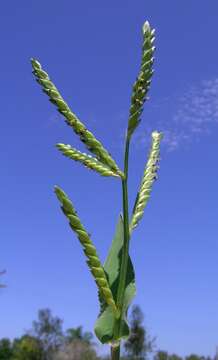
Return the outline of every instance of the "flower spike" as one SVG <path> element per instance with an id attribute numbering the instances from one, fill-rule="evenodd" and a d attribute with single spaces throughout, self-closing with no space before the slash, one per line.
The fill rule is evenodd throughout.
<path id="1" fill-rule="evenodd" d="M 160 152 L 160 142 L 162 138 L 162 133 L 155 131 L 152 134 L 152 143 L 150 152 L 149 157 L 147 162 L 142 180 L 140 189 L 137 195 L 130 226 L 130 233 L 137 226 L 143 215 L 145 207 L 150 197 L 152 186 L 157 176 L 158 165 Z"/>
<path id="2" fill-rule="evenodd" d="M 142 30 L 143 34 L 143 40 L 142 55 L 141 66 L 139 74 L 133 86 L 133 90 L 131 100 L 131 104 L 129 117 L 128 128 L 128 137 L 132 137 L 131 136 L 139 124 L 140 122 L 140 116 L 143 110 L 143 106 L 144 102 L 148 99 L 147 94 L 150 87 L 151 79 L 153 72 L 152 66 L 153 64 L 154 58 L 153 56 L 155 48 L 153 45 L 155 37 L 154 36 L 155 30 L 152 30 L 147 20 L 143 26 Z"/>
<path id="3" fill-rule="evenodd" d="M 107 166 L 102 163 L 94 157 L 85 153 L 83 153 L 76 149 L 71 147 L 70 145 L 67 145 L 60 143 L 56 145 L 58 149 L 62 152 L 62 154 L 69 158 L 80 162 L 86 166 L 86 167 L 95 171 L 99 173 L 100 175 L 109 177 L 110 176 L 119 177 L 116 172 L 114 172 Z"/>
<path id="4" fill-rule="evenodd" d="M 93 276 L 101 294 L 104 298 L 107 304 L 111 306 L 114 312 L 117 317 L 119 316 L 119 312 L 117 308 L 105 274 L 105 272 L 98 256 L 96 249 L 91 240 L 89 235 L 82 224 L 74 208 L 72 203 L 69 199 L 65 192 L 60 188 L 56 186 L 55 189 L 55 193 L 62 206 L 61 207 L 63 212 L 68 219 L 69 220 L 69 224 L 72 229 L 76 234 L 79 240 L 83 247 L 83 250 L 87 258 L 88 258 L 87 263 Z"/>

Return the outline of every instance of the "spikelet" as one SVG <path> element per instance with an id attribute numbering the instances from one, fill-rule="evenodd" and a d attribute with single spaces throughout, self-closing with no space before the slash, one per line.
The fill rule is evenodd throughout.
<path id="1" fill-rule="evenodd" d="M 154 181 L 157 177 L 158 164 L 159 160 L 160 150 L 160 142 L 162 138 L 163 134 L 156 131 L 152 132 L 152 143 L 150 152 L 148 160 L 145 169 L 141 184 L 140 189 L 137 195 L 130 226 L 130 232 L 137 226 L 143 215 L 145 206 L 146 206 L 149 199 L 152 188 Z"/>
<path id="2" fill-rule="evenodd" d="M 42 68 L 40 63 L 36 59 L 31 59 L 32 66 L 34 74 L 38 83 L 42 86 L 43 90 L 49 97 L 51 102 L 57 106 L 59 112 L 65 117 L 67 124 L 71 126 L 76 134 L 80 136 L 81 141 L 85 144 L 88 149 L 95 154 L 98 160 L 105 164 L 113 171 L 123 178 L 124 176 L 122 172 L 118 167 L 116 163 L 107 151 L 99 141 L 95 137 L 84 125 L 71 110 L 60 94 L 58 90 L 55 86 L 50 79 L 48 75 Z"/>
<path id="3" fill-rule="evenodd" d="M 76 149 L 71 147 L 70 145 L 66 145 L 64 144 L 60 143 L 56 145 L 58 149 L 62 152 L 62 154 L 69 158 L 80 162 L 86 166 L 86 167 L 95 171 L 99 173 L 100 175 L 110 177 L 108 176 L 120 177 L 116 174 L 118 173 L 113 172 L 110 168 L 103 164 L 95 158 L 85 153 L 83 153 Z"/>
<path id="4" fill-rule="evenodd" d="M 146 21 L 143 26 L 143 40 L 142 55 L 141 66 L 139 74 L 133 86 L 133 90 L 131 100 L 131 104 L 129 117 L 128 128 L 128 137 L 130 137 L 138 125 L 140 121 L 140 116 L 143 110 L 143 104 L 147 99 L 146 95 L 150 87 L 151 79 L 153 72 L 152 67 L 154 59 L 153 55 L 155 48 L 153 44 L 155 38 L 154 36 L 155 30 L 152 30 L 149 23 Z"/>
<path id="5" fill-rule="evenodd" d="M 105 274 L 105 272 L 97 254 L 96 249 L 93 244 L 91 240 L 89 235 L 83 226 L 74 208 L 72 203 L 69 199 L 65 192 L 60 188 L 56 186 L 55 188 L 55 192 L 58 199 L 62 205 L 61 207 L 63 212 L 68 219 L 70 226 L 77 236 L 79 240 L 83 247 L 83 250 L 87 258 L 88 258 L 87 263 L 98 287 L 100 292 L 104 298 L 107 304 L 111 306 L 113 310 L 116 317 L 119 317 L 119 312 L 117 308 Z"/>

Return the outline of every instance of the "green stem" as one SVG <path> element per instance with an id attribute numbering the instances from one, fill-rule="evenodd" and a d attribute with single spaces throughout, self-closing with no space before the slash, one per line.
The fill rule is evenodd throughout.
<path id="1" fill-rule="evenodd" d="M 124 241 L 121 261 L 120 278 L 118 290 L 117 301 L 117 305 L 118 307 L 121 311 L 121 317 L 122 315 L 123 300 L 125 289 L 126 278 L 128 262 L 129 250 L 129 225 L 128 202 L 128 167 L 129 149 L 129 145 L 130 141 L 127 135 L 125 147 L 124 171 L 125 178 L 122 181 L 123 206 L 123 211 L 124 233 Z"/>
<path id="2" fill-rule="evenodd" d="M 111 360 L 120 360 L 120 346 L 113 347 L 112 345 L 111 350 Z"/>
<path id="3" fill-rule="evenodd" d="M 122 181 L 123 208 L 124 235 L 124 241 L 121 260 L 121 264 L 119 282 L 117 296 L 117 306 L 120 311 L 120 318 L 116 320 L 114 332 L 115 339 L 119 340 L 121 331 L 123 315 L 123 304 L 125 289 L 127 272 L 129 252 L 129 225 L 128 202 L 128 171 L 129 149 L 130 139 L 127 134 L 125 148 L 124 169 L 124 173 L 125 177 Z M 117 355 L 116 350 L 112 350 L 115 351 L 115 356 L 111 351 L 112 360 L 120 360 L 120 349 Z"/>

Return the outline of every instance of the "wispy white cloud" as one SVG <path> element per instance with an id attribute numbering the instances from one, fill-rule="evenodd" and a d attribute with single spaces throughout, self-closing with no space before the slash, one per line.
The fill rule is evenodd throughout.
<path id="1" fill-rule="evenodd" d="M 150 133 L 154 128 L 164 132 L 164 136 L 163 143 L 165 144 L 168 151 L 172 151 L 184 145 L 194 141 L 199 141 L 202 136 L 209 135 L 213 130 L 214 126 L 218 126 L 218 78 L 202 81 L 198 84 L 187 89 L 183 95 L 174 95 L 153 104 L 145 115 L 146 118 L 151 117 L 152 121 L 145 120 L 145 124 L 135 137 L 134 145 L 141 147 L 142 145 L 147 143 L 145 132 Z"/>
<path id="2" fill-rule="evenodd" d="M 180 99 L 179 109 L 175 115 L 173 120 L 180 124 L 181 121 L 185 124 L 189 125 L 190 129 L 194 132 L 201 132 L 207 130 L 208 124 L 218 123 L 218 78 L 216 79 L 207 81 L 203 81 L 199 86 L 193 87 Z"/>

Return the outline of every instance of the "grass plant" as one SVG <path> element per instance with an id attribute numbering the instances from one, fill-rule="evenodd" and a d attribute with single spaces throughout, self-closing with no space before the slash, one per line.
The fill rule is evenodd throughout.
<path id="1" fill-rule="evenodd" d="M 89 234 L 83 225 L 68 195 L 59 187 L 55 186 L 55 193 L 61 205 L 61 209 L 68 220 L 71 228 L 78 238 L 83 248 L 87 263 L 97 285 L 100 305 L 100 312 L 95 325 L 95 334 L 103 344 L 108 343 L 111 347 L 111 360 L 120 360 L 120 345 L 122 340 L 128 338 L 130 329 L 127 320 L 127 312 L 136 292 L 134 269 L 129 254 L 129 245 L 131 234 L 138 225 L 143 216 L 145 208 L 150 196 L 154 181 L 157 177 L 157 173 L 160 156 L 160 143 L 163 135 L 157 131 L 153 131 L 151 135 L 151 148 L 144 171 L 131 216 L 129 214 L 128 185 L 128 178 L 129 150 L 132 137 L 141 120 L 144 104 L 148 99 L 147 94 L 149 90 L 153 73 L 155 31 L 147 21 L 143 25 L 142 32 L 143 38 L 141 64 L 139 73 L 133 85 L 128 122 L 125 139 L 124 166 L 122 170 L 101 142 L 90 132 L 79 118 L 72 111 L 36 58 L 31 60 L 34 75 L 37 81 L 41 86 L 43 91 L 63 116 L 66 122 L 73 130 L 91 154 L 86 154 L 68 145 L 60 143 L 56 145 L 58 150 L 68 158 L 79 162 L 86 167 L 106 177 L 111 176 L 120 179 L 122 190 L 122 210 L 108 256 L 104 264 L 102 264 Z"/>

